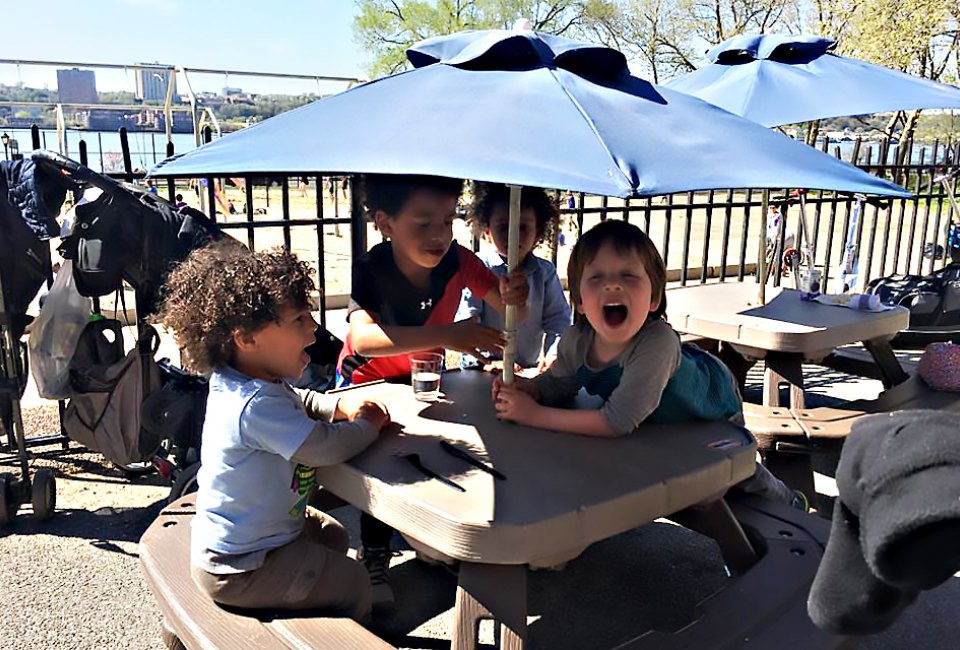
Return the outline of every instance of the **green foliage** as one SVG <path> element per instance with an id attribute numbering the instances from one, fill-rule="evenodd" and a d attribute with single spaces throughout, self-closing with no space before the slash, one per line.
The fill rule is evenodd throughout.
<path id="1" fill-rule="evenodd" d="M 931 142 L 935 139 L 945 142 L 949 141 L 954 142 L 960 141 L 960 110 L 952 113 L 925 113 L 921 115 L 914 134 L 915 141 L 922 142 Z"/>
<path id="2" fill-rule="evenodd" d="M 862 0 L 850 19 L 841 46 L 843 53 L 924 77 L 939 79 L 953 60 L 954 68 L 958 42 L 958 22 L 960 7 L 955 0 Z"/>
<path id="3" fill-rule="evenodd" d="M 46 89 L 41 89 L 19 86 L 13 86 L 0 84 L 0 101 L 48 103 L 56 103 L 57 92 Z"/>
<path id="4" fill-rule="evenodd" d="M 98 94 L 99 102 L 107 104 L 119 104 L 132 105 L 136 103 L 135 94 L 136 93 L 123 91 L 100 91 Z"/>
<path id="5" fill-rule="evenodd" d="M 610 0 L 433 0 L 358 0 L 358 13 L 354 21 L 355 41 L 372 56 L 368 69 L 372 78 L 400 71 L 407 66 L 405 50 L 414 43 L 433 36 L 471 29 L 510 28 L 517 18 L 529 18 L 536 31 L 573 36 L 581 33 L 591 15 L 601 16 L 615 4 Z"/>

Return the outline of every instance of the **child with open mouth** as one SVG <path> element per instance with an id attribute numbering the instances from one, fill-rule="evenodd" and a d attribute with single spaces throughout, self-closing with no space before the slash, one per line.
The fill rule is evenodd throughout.
<path id="1" fill-rule="evenodd" d="M 493 397 L 499 418 L 534 427 L 583 435 L 607 437 L 629 435 L 642 424 L 698 420 L 732 420 L 742 425 L 742 403 L 734 376 L 721 361 L 692 344 L 684 344 L 666 320 L 666 266 L 652 241 L 641 229 L 625 221 L 608 220 L 591 229 L 576 243 L 568 267 L 569 286 L 578 321 L 562 334 L 556 360 L 546 372 L 532 379 L 516 377 L 513 386 L 505 386 L 499 378 L 493 383 Z M 805 509 L 807 501 L 758 464 L 754 476 L 738 485 L 739 489 Z M 604 400 L 599 409 L 565 409 L 581 388 Z"/>

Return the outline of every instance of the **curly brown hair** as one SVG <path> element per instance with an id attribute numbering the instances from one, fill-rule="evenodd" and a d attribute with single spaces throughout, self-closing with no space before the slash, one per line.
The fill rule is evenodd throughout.
<path id="1" fill-rule="evenodd" d="M 559 222 L 559 207 L 557 201 L 549 196 L 544 189 L 532 187 L 523 187 L 521 194 L 521 210 L 532 209 L 535 215 L 537 231 L 536 245 L 552 237 Z M 485 229 L 490 227 L 490 222 L 495 208 L 501 205 L 509 206 L 510 190 L 508 186 L 497 183 L 478 183 L 474 184 L 474 198 L 467 222 L 476 229 Z"/>
<path id="2" fill-rule="evenodd" d="M 184 364 L 192 371 L 205 374 L 219 365 L 232 363 L 236 352 L 234 337 L 237 332 L 254 332 L 273 322 L 279 322 L 281 309 L 291 307 L 302 310 L 310 305 L 310 295 L 315 287 L 312 268 L 289 252 L 278 249 L 254 252 L 235 244 L 218 243 L 193 251 L 186 260 L 171 272 L 163 288 L 163 303 L 157 321 L 172 329 L 184 354 Z"/>

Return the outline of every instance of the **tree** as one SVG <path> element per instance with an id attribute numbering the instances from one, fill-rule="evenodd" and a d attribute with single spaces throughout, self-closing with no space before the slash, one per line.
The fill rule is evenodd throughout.
<path id="1" fill-rule="evenodd" d="M 960 48 L 960 5 L 954 0 L 844 0 L 838 3 L 816 0 L 813 5 L 817 11 L 811 15 L 819 31 L 838 40 L 838 53 L 872 62 L 922 77 L 956 83 L 958 76 L 958 54 Z M 885 130 L 888 137 L 893 135 L 897 127 L 902 125 L 902 138 L 912 139 L 921 110 L 896 113 L 889 121 Z M 907 151 L 905 146 L 898 149 L 901 156 Z"/>
<path id="2" fill-rule="evenodd" d="M 797 30 L 800 19 L 799 0 L 677 0 L 619 0 L 604 6 L 605 12 L 590 12 L 585 17 L 585 21 L 600 41 L 624 52 L 630 59 L 644 68 L 647 75 L 656 83 L 695 69 L 706 50 L 734 35 L 750 32 L 757 33 Z"/>
<path id="3" fill-rule="evenodd" d="M 358 0 L 358 13 L 354 21 L 354 31 L 357 42 L 373 57 L 368 70 L 373 77 L 394 73 L 407 67 L 405 50 L 416 42 L 433 36 L 471 29 L 509 28 L 517 18 L 529 18 L 535 30 L 558 35 L 577 36 L 590 14 L 602 14 L 614 0 L 434 0 Z"/>

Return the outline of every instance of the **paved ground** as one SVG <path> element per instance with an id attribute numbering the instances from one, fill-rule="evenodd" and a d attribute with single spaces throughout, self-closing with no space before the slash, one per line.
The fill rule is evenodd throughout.
<path id="1" fill-rule="evenodd" d="M 55 468 L 59 480 L 59 511 L 51 521 L 38 523 L 25 513 L 0 535 L 0 648 L 42 648 L 160 650 L 158 610 L 139 572 L 136 541 L 160 508 L 168 489 L 156 475 L 130 480 L 88 452 L 73 451 L 68 454 L 47 453 L 35 463 Z M 581 650 L 614 646 L 655 625 L 670 629 L 680 627 L 694 616 L 696 603 L 720 588 L 725 580 L 714 542 L 681 528 L 660 521 L 593 546 L 562 573 L 536 572 L 529 578 L 531 647 Z M 448 571 L 419 564 L 408 550 L 395 559 L 392 574 L 399 597 L 399 612 L 384 624 L 394 643 L 402 647 L 427 649 L 448 648 L 455 583 Z M 960 608 L 960 579 L 956 578 L 926 594 L 887 633 L 849 643 L 846 647 L 857 650 L 898 650 L 909 648 L 955 648 L 955 618 Z M 879 389 L 878 383 L 842 381 L 835 373 L 813 372 L 812 390 L 823 394 L 868 396 Z M 829 510 L 836 487 L 831 477 L 833 459 L 820 458 L 818 481 L 822 507 Z M 27 412 L 32 430 L 49 431 L 55 421 L 55 411 L 49 406 Z M 333 513 L 349 527 L 354 540 L 358 538 L 357 512 L 346 507 Z"/>

